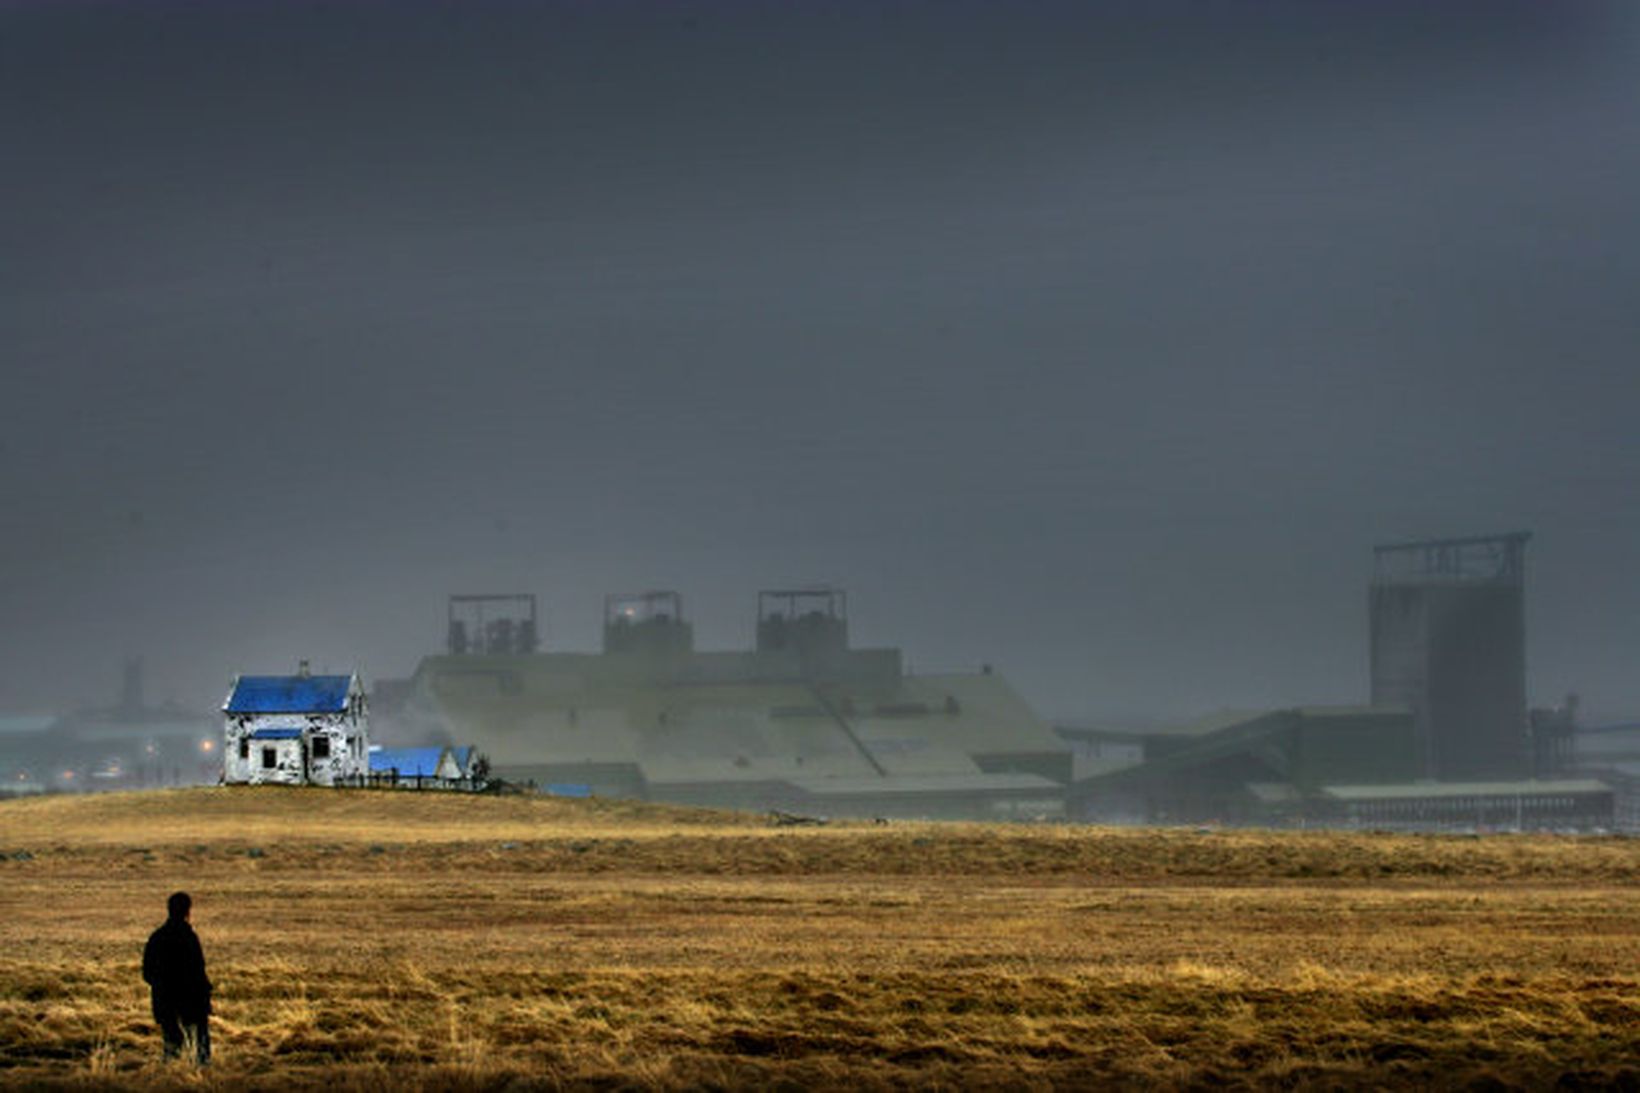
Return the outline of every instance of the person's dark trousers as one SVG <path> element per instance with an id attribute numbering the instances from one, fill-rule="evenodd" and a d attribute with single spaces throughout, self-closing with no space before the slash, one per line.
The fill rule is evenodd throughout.
<path id="1" fill-rule="evenodd" d="M 162 1036 L 164 1058 L 170 1059 L 178 1056 L 184 1044 L 184 1033 L 177 1015 L 171 1011 L 162 1011 L 157 1005 L 154 1010 L 154 1017 L 160 1028 Z"/>
<path id="2" fill-rule="evenodd" d="M 184 1032 L 192 1035 L 194 1041 L 196 1060 L 200 1065 L 208 1064 L 211 1056 L 208 1016 L 201 1015 L 194 1019 L 180 1021 Z"/>
<path id="3" fill-rule="evenodd" d="M 200 1064 L 208 1063 L 210 1058 L 210 1041 L 207 1015 L 183 1017 L 168 1007 L 162 1006 L 156 1001 L 152 1011 L 162 1033 L 164 1058 L 169 1059 L 178 1057 L 185 1044 L 185 1034 L 192 1035 L 196 1059 Z"/>

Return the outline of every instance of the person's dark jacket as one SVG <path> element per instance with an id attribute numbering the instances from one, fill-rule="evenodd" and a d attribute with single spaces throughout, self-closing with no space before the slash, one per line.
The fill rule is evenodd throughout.
<path id="1" fill-rule="evenodd" d="M 192 926 L 185 919 L 171 918 L 151 934 L 144 951 L 142 979 L 151 986 L 155 1011 L 169 1011 L 186 1020 L 209 1014 L 212 987 L 206 973 L 202 948 Z"/>

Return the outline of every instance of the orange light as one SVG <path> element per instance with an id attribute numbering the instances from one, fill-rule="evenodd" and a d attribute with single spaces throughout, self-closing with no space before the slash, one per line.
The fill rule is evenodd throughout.
<path id="1" fill-rule="evenodd" d="M 214 744 L 213 740 L 206 739 L 201 742 L 201 750 L 208 753 L 213 750 Z"/>

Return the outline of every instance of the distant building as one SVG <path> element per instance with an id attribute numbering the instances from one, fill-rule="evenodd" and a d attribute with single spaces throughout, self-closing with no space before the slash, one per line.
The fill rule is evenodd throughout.
<path id="1" fill-rule="evenodd" d="M 53 715 L 18 715 L 0 714 L 0 797 L 39 793 L 47 788 L 46 778 L 62 768 L 52 762 L 52 730 L 59 719 Z"/>
<path id="2" fill-rule="evenodd" d="M 1523 778 L 1533 767 L 1525 685 L 1524 553 L 1528 532 L 1393 544 L 1374 547 L 1375 569 L 1370 591 L 1371 704 L 1401 707 L 1411 709 L 1423 749 L 1423 776 L 1448 781 L 1479 781 Z"/>
<path id="3" fill-rule="evenodd" d="M 333 785 L 368 774 L 368 722 L 364 690 L 357 675 L 309 675 L 305 661 L 298 674 L 283 676 L 238 676 L 224 705 L 224 781 L 231 784 Z"/>
<path id="4" fill-rule="evenodd" d="M 213 784 L 220 780 L 221 729 L 214 713 L 181 708 L 170 700 L 154 706 L 145 701 L 142 661 L 126 660 L 118 696 L 112 703 L 51 714 L 0 714 L 0 796 L 49 791 L 133 790 L 168 785 Z"/>
<path id="5" fill-rule="evenodd" d="M 1286 826 L 1309 825 L 1430 830 L 1632 830 L 1640 825 L 1640 798 L 1616 771 L 1597 776 L 1438 782 L 1421 778 L 1422 739 L 1411 711 L 1389 707 L 1300 707 L 1263 712 L 1218 714 L 1185 724 L 1133 730 L 1060 726 L 1056 731 L 1074 746 L 1077 777 L 1067 796 L 1071 818 L 1109 822 L 1223 823 Z"/>
<path id="6" fill-rule="evenodd" d="M 1612 785 L 1616 794 L 1614 826 L 1620 830 L 1640 832 L 1640 722 L 1633 722 L 1577 729 L 1572 748 L 1573 766 L 1579 776 L 1598 778 Z"/>
<path id="7" fill-rule="evenodd" d="M 914 675 L 905 670 L 899 648 L 854 648 L 849 639 L 846 593 L 838 588 L 808 587 L 758 593 L 754 649 L 698 651 L 679 594 L 665 589 L 606 597 L 600 652 L 542 651 L 535 643 L 535 601 L 527 594 L 452 596 L 447 654 L 422 659 L 399 711 L 405 736 L 470 740 L 492 759 L 497 778 L 565 796 L 633 797 L 690 804 L 837 816 L 971 818 L 1030 818 L 1063 816 L 1065 787 L 1071 780 L 1071 751 L 995 671 Z"/>
<path id="8" fill-rule="evenodd" d="M 1575 765 L 1579 770 L 1612 771 L 1631 776 L 1640 776 L 1640 722 L 1626 722 L 1618 724 L 1576 729 L 1572 749 Z"/>
<path id="9" fill-rule="evenodd" d="M 1420 782 L 1397 785 L 1326 786 L 1321 796 L 1332 807 L 1321 812 L 1334 822 L 1385 829 L 1481 831 L 1486 830 L 1595 830 L 1626 826 L 1618 812 L 1619 792 L 1608 782 L 1589 777 L 1497 782 Z"/>
<path id="10" fill-rule="evenodd" d="M 1073 745 L 1076 779 L 1068 794 L 1070 817 L 1095 821 L 1273 823 L 1300 822 L 1319 814 L 1313 806 L 1330 783 L 1389 784 L 1417 778 L 1422 760 L 1412 712 L 1397 708 L 1317 706 L 1248 712 L 1225 711 L 1183 724 L 1126 729 L 1061 726 L 1055 731 Z"/>

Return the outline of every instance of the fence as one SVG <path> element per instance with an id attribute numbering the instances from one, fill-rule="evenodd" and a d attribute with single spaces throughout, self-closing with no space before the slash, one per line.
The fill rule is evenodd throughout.
<path id="1" fill-rule="evenodd" d="M 340 788 L 375 788 L 420 791 L 468 792 L 481 792 L 490 786 L 489 780 L 470 777 L 451 779 L 422 774 L 402 775 L 395 769 L 338 777 L 333 784 Z"/>

